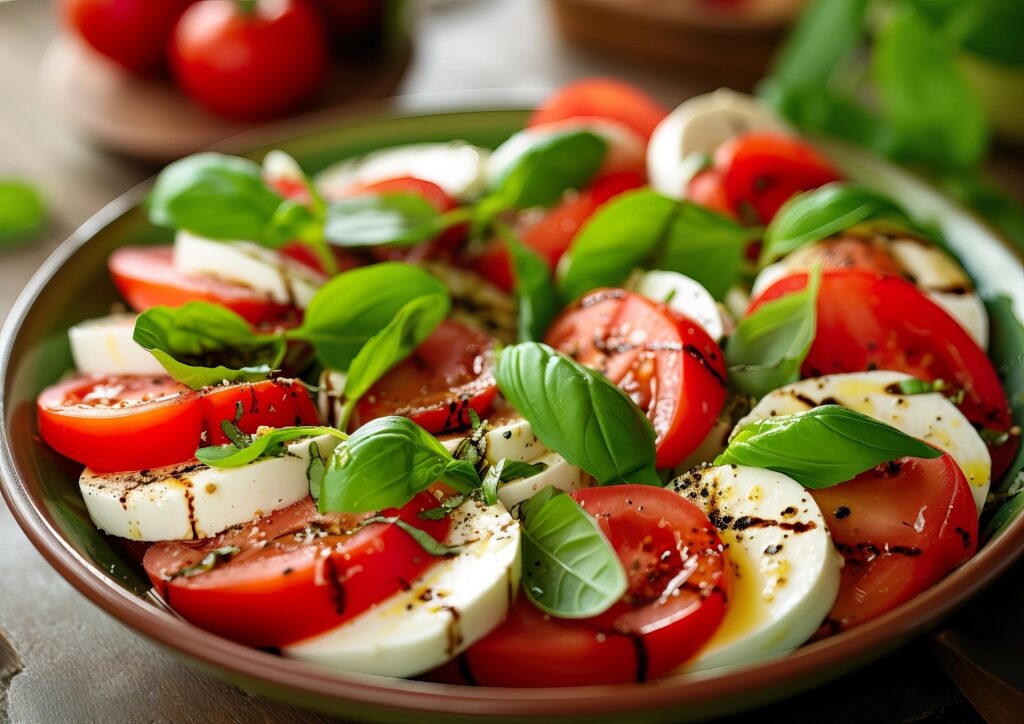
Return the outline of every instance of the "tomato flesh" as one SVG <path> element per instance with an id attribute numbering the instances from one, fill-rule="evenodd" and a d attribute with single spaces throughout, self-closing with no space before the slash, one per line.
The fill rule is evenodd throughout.
<path id="1" fill-rule="evenodd" d="M 531 116 L 527 125 L 533 127 L 574 118 L 598 118 L 618 122 L 637 133 L 646 143 L 663 118 L 668 114 L 668 110 L 638 89 L 620 81 L 608 78 L 589 78 L 567 84 L 546 100 Z"/>
<path id="2" fill-rule="evenodd" d="M 977 545 L 978 519 L 969 484 L 959 466 L 948 454 L 932 460 L 907 458 L 884 464 L 863 473 L 853 480 L 828 488 L 810 491 L 826 519 L 834 544 L 845 559 L 838 599 L 818 635 L 825 635 L 852 628 L 885 613 L 930 587 L 960 563 L 974 554 Z"/>
<path id="3" fill-rule="evenodd" d="M 211 388 L 203 392 L 201 404 L 205 427 L 207 433 L 206 442 L 211 445 L 227 444 L 231 442 L 221 427 L 224 420 L 233 421 L 243 433 L 255 434 L 260 426 L 283 427 L 319 424 L 319 415 L 307 389 L 301 382 L 289 379 L 276 379 Z"/>
<path id="4" fill-rule="evenodd" d="M 155 544 L 145 554 L 143 565 L 154 586 L 179 615 L 200 627 L 240 643 L 258 647 L 286 645 L 339 626 L 406 587 L 439 559 L 430 557 L 414 539 L 396 525 L 377 523 L 359 527 L 367 515 L 318 514 L 312 499 L 308 498 L 268 516 L 201 541 L 168 541 Z M 439 505 L 431 493 L 421 493 L 399 510 L 384 510 L 383 516 L 396 516 L 441 541 L 447 536 L 450 520 L 429 521 L 418 518 L 418 513 Z M 208 553 L 226 545 L 242 549 L 207 572 L 185 577 L 174 574 L 200 562 Z"/>
<path id="5" fill-rule="evenodd" d="M 928 381 L 941 380 L 964 393 L 960 409 L 975 426 L 1008 433 L 1011 437 L 1003 444 L 990 448 L 993 454 L 993 479 L 998 480 L 1006 468 L 997 469 L 996 464 L 1012 458 L 1019 443 L 1019 432 L 1014 428 L 1006 395 L 990 359 L 958 322 L 910 282 L 899 277 L 862 269 L 826 269 L 823 273 L 818 297 L 816 337 L 802 368 L 804 377 L 879 369 L 900 371 Z M 808 275 L 801 273 L 781 279 L 767 289 L 752 303 L 750 311 L 771 300 L 805 288 Z"/>
<path id="6" fill-rule="evenodd" d="M 545 340 L 548 344 L 585 365 L 598 370 L 628 393 L 651 420 L 656 434 L 657 467 L 673 467 L 681 463 L 705 438 L 717 418 L 725 399 L 725 369 L 721 351 L 700 325 L 662 304 L 657 304 L 639 295 L 619 289 L 603 289 L 585 295 L 556 319 Z"/>
<path id="7" fill-rule="evenodd" d="M 732 205 L 725 189 L 722 173 L 718 169 L 710 168 L 699 172 L 690 180 L 687 188 L 686 197 L 694 203 L 732 218 L 737 218 L 736 210 Z"/>
<path id="8" fill-rule="evenodd" d="M 558 619 L 545 615 L 522 595 L 503 624 L 467 650 L 464 667 L 478 684 L 498 686 L 566 686 L 631 682 L 664 675 L 690 658 L 709 639 L 724 617 L 732 588 L 731 575 L 717 531 L 699 508 L 668 490 L 646 486 L 626 485 L 586 489 L 571 494 L 589 514 L 594 515 L 627 571 L 629 586 L 624 598 L 603 615 L 586 619 Z"/>
<path id="9" fill-rule="evenodd" d="M 296 313 L 290 306 L 277 303 L 245 286 L 206 276 L 191 276 L 178 273 L 173 266 L 173 253 L 170 246 L 150 247 L 129 247 L 116 249 L 108 259 L 108 267 L 117 288 L 132 309 L 138 312 L 160 305 L 176 307 L 192 301 L 204 301 L 218 304 L 232 310 L 253 324 L 277 321 Z"/>
<path id="10" fill-rule="evenodd" d="M 791 136 L 770 132 L 749 132 L 729 139 L 714 151 L 714 166 L 721 174 L 724 191 L 729 207 L 743 216 L 748 208 L 753 214 L 752 222 L 767 224 L 786 200 L 800 192 L 810 190 L 840 179 L 840 175 L 820 153 L 808 144 Z"/>
<path id="11" fill-rule="evenodd" d="M 387 372 L 358 402 L 353 412 L 350 427 L 354 429 L 374 419 L 389 415 L 404 415 L 431 433 L 437 434 L 467 429 L 471 423 L 468 410 L 472 409 L 484 418 L 497 393 L 493 371 L 494 339 L 484 333 L 448 318 L 406 359 Z"/>

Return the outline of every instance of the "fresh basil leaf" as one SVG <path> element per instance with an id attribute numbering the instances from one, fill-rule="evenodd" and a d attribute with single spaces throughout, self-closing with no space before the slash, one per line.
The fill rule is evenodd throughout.
<path id="1" fill-rule="evenodd" d="M 227 559 L 240 552 L 241 549 L 235 546 L 223 546 L 212 550 L 200 561 L 194 565 L 186 567 L 172 574 L 171 578 L 186 577 L 191 577 L 211 570 L 222 560 Z"/>
<path id="2" fill-rule="evenodd" d="M 448 546 L 438 541 L 428 533 L 412 525 L 396 516 L 391 517 L 375 516 L 364 521 L 364 525 L 375 523 L 391 524 L 395 525 L 405 532 L 428 554 L 435 557 L 447 557 L 459 554 L 462 550 L 462 546 Z"/>
<path id="3" fill-rule="evenodd" d="M 138 315 L 133 336 L 134 341 L 152 353 L 172 377 L 193 389 L 229 382 L 256 381 L 265 379 L 281 365 L 286 349 L 285 340 L 278 335 L 256 334 L 242 317 L 219 305 L 196 301 L 177 307 L 156 306 Z"/>
<path id="4" fill-rule="evenodd" d="M 487 505 L 495 505 L 498 501 L 497 490 L 502 478 L 504 468 L 508 460 L 503 458 L 493 465 L 489 466 L 482 479 L 481 490 L 484 500 Z"/>
<path id="5" fill-rule="evenodd" d="M 15 179 L 0 179 L 0 247 L 33 239 L 40 234 L 46 223 L 47 215 L 46 206 L 37 188 L 28 182 Z"/>
<path id="6" fill-rule="evenodd" d="M 799 379 L 799 370 L 815 338 L 817 321 L 816 306 L 821 273 L 819 267 L 814 267 L 808 277 L 808 282 L 805 289 L 765 303 L 739 322 L 734 333 L 728 340 L 724 351 L 728 373 L 727 378 L 729 385 L 737 391 L 758 397 Z"/>
<path id="7" fill-rule="evenodd" d="M 835 182 L 793 197 L 784 204 L 766 229 L 760 264 L 765 265 L 785 256 L 802 246 L 822 240 L 858 224 L 871 220 L 882 220 L 913 229 L 913 223 L 898 206 L 888 198 L 871 189 L 841 182 Z"/>
<path id="8" fill-rule="evenodd" d="M 872 74 L 886 116 L 896 136 L 892 152 L 898 160 L 922 162 L 936 169 L 960 169 L 973 167 L 983 158 L 987 145 L 987 129 L 983 108 L 977 95 L 957 66 L 953 49 L 939 39 L 927 20 L 911 9 L 896 7 L 878 32 L 872 56 Z"/>
<path id="9" fill-rule="evenodd" d="M 468 496 L 462 494 L 458 494 L 442 501 L 438 507 L 427 509 L 418 513 L 418 517 L 425 520 L 440 520 L 446 517 L 456 508 L 463 504 Z"/>
<path id="10" fill-rule="evenodd" d="M 511 260 L 515 281 L 515 289 L 518 307 L 518 341 L 526 341 L 542 339 L 555 316 L 561 307 L 548 264 L 535 252 L 524 244 L 516 233 L 505 223 L 496 223 L 495 228 L 505 245 Z"/>
<path id="11" fill-rule="evenodd" d="M 902 379 L 892 385 L 895 393 L 906 395 L 926 394 L 936 392 L 944 392 L 947 388 L 947 384 L 942 380 L 928 381 L 913 377 Z"/>
<path id="12" fill-rule="evenodd" d="M 548 486 L 525 502 L 520 509 L 522 537 L 523 587 L 530 600 L 543 611 L 553 616 L 571 619 L 592 617 L 605 612 L 621 599 L 628 587 L 626 573 L 614 549 L 601 531 L 595 519 L 584 511 L 572 498 Z"/>
<path id="13" fill-rule="evenodd" d="M 271 224 L 284 200 L 265 185 L 260 165 L 248 159 L 215 153 L 200 153 L 183 158 L 167 166 L 159 175 L 148 199 L 149 220 L 156 225 L 187 230 L 203 237 L 222 240 L 240 239 L 263 243 L 271 243 Z"/>
<path id="14" fill-rule="evenodd" d="M 275 429 L 264 434 L 253 437 L 247 446 L 240 448 L 232 444 L 198 448 L 195 454 L 199 461 L 211 467 L 228 468 L 240 467 L 262 458 L 279 456 L 284 453 L 287 444 L 300 439 L 325 435 L 331 435 L 344 441 L 347 436 L 335 428 L 320 426 L 296 426 Z"/>
<path id="15" fill-rule="evenodd" d="M 480 486 L 480 479 L 474 466 L 466 461 L 456 460 L 438 440 L 406 417 L 388 416 L 371 421 L 354 432 L 347 440 L 337 447 L 329 460 L 322 484 L 319 505 L 321 512 L 342 512 L 351 513 L 375 511 L 404 505 L 418 493 L 438 481 L 444 482 L 461 493 L 468 494 Z"/>
<path id="16" fill-rule="evenodd" d="M 310 441 L 308 450 L 309 456 L 309 464 L 307 465 L 306 476 L 309 485 L 310 495 L 316 503 L 319 499 L 324 472 L 327 468 L 316 441 Z"/>
<path id="17" fill-rule="evenodd" d="M 703 285 L 715 299 L 722 300 L 739 275 L 745 247 L 751 237 L 752 231 L 718 213 L 692 203 L 682 202 L 670 225 L 660 251 L 649 263 L 650 267 L 684 274 Z"/>
<path id="18" fill-rule="evenodd" d="M 558 202 L 568 189 L 582 189 L 593 179 L 604 161 L 607 151 L 607 143 L 599 136 L 589 131 L 574 130 L 543 136 L 534 143 L 492 183 L 492 191 L 494 196 L 513 208 L 548 207 Z M 500 147 L 494 154 L 501 153 Z"/>
<path id="19" fill-rule="evenodd" d="M 313 345 L 320 360 L 324 365 L 342 371 L 348 370 L 356 356 L 367 342 L 389 325 L 404 306 L 416 298 L 427 295 L 448 298 L 448 291 L 444 284 L 428 272 L 412 265 L 394 262 L 387 262 L 359 268 L 342 273 L 327 283 L 316 293 L 305 311 L 302 326 L 285 334 L 289 338 L 305 340 Z"/>
<path id="20" fill-rule="evenodd" d="M 649 419 L 624 392 L 599 373 L 583 366 L 543 344 L 527 342 L 505 348 L 500 357 L 496 372 L 498 386 L 503 395 L 531 424 L 533 432 L 549 449 L 556 450 L 572 464 L 580 467 L 595 477 L 600 484 L 631 483 L 660 484 L 655 469 L 655 434 Z"/>
<path id="21" fill-rule="evenodd" d="M 795 414 L 768 418 L 745 425 L 736 432 L 725 451 L 714 460 L 715 465 L 735 464 L 769 469 L 788 475 L 806 487 L 813 489 L 826 488 L 852 479 L 861 473 L 883 463 L 903 457 L 931 459 L 941 456 L 941 451 L 881 421 L 838 405 L 825 405 Z"/>
<path id="22" fill-rule="evenodd" d="M 648 189 L 625 192 L 604 204 L 582 226 L 558 268 L 558 287 L 563 299 L 573 300 L 596 288 L 619 286 L 635 267 L 643 266 L 659 247 L 678 211 L 677 202 Z"/>
<path id="23" fill-rule="evenodd" d="M 504 460 L 505 463 L 499 475 L 501 482 L 507 482 L 529 478 L 546 470 L 548 466 L 544 463 L 530 463 L 512 460 Z"/>
<path id="24" fill-rule="evenodd" d="M 324 234 L 326 239 L 334 245 L 344 247 L 356 247 L 382 245 L 409 246 L 434 238 L 443 230 L 442 214 L 423 197 L 406 192 L 355 196 L 328 205 Z"/>

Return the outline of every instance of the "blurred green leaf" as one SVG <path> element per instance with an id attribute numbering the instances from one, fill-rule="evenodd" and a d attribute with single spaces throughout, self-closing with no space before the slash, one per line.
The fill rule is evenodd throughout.
<path id="1" fill-rule="evenodd" d="M 17 179 L 0 179 L 0 247 L 34 239 L 44 228 L 47 216 L 46 206 L 37 188 L 31 183 Z"/>

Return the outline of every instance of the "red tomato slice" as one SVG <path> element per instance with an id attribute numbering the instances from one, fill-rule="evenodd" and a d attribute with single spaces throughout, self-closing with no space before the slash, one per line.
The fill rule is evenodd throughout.
<path id="1" fill-rule="evenodd" d="M 708 640 L 724 617 L 732 588 L 731 576 L 717 531 L 699 508 L 668 490 L 637 484 L 586 489 L 571 494 L 590 514 L 594 515 L 628 573 L 629 588 L 621 601 L 601 616 L 577 620 L 555 619 L 540 612 L 522 595 L 503 625 L 470 648 L 462 661 L 477 684 L 492 686 L 567 686 L 632 682 L 663 675 L 690 658 Z"/>
<path id="2" fill-rule="evenodd" d="M 214 445 L 226 444 L 230 441 L 223 431 L 221 424 L 224 420 L 235 420 L 238 410 L 243 411 L 236 424 L 244 433 L 255 434 L 260 426 L 283 427 L 319 424 L 319 415 L 306 387 L 300 382 L 289 379 L 276 379 L 212 388 L 203 391 L 201 403 L 205 427 L 207 444 Z"/>
<path id="3" fill-rule="evenodd" d="M 819 636 L 855 627 L 892 609 L 928 588 L 976 551 L 978 532 L 978 519 L 969 484 L 957 463 L 947 454 L 932 460 L 908 458 L 888 463 L 863 473 L 853 480 L 830 488 L 810 491 L 825 517 L 834 543 L 845 559 L 839 596 Z"/>
<path id="4" fill-rule="evenodd" d="M 251 646 L 281 646 L 321 633 L 345 622 L 402 589 L 440 559 L 430 557 L 412 537 L 395 525 L 377 523 L 358 527 L 368 515 L 318 514 L 311 498 L 306 499 L 263 518 L 200 541 L 168 541 L 155 544 L 146 551 L 143 563 L 148 576 L 170 606 L 187 620 L 214 633 Z M 421 493 L 402 509 L 383 511 L 384 516 L 396 515 L 440 541 L 446 537 L 450 520 L 429 521 L 418 518 L 419 512 L 439 505 L 431 493 Z M 226 545 L 242 549 L 207 572 L 185 577 L 174 574 L 200 562 L 207 554 Z"/>
<path id="5" fill-rule="evenodd" d="M 941 379 L 965 393 L 961 408 L 967 418 L 977 426 L 1011 433 L 1013 424 L 1006 395 L 990 359 L 958 322 L 911 283 L 899 277 L 862 269 L 826 269 L 823 274 L 818 300 L 816 337 L 801 370 L 805 377 L 879 369 L 901 371 L 929 381 Z M 807 274 L 796 274 L 780 280 L 768 288 L 751 304 L 750 312 L 769 300 L 805 288 Z M 998 481 L 1019 443 L 1018 431 L 1005 443 L 993 448 L 993 479 Z"/>
<path id="6" fill-rule="evenodd" d="M 584 364 L 600 371 L 629 394 L 650 419 L 657 436 L 657 467 L 674 467 L 683 461 L 708 434 L 725 400 L 725 369 L 721 350 L 699 325 L 663 304 L 657 304 L 639 295 L 619 289 L 603 289 L 587 294 L 566 310 L 555 320 L 545 340 L 548 344 Z"/>
<path id="7" fill-rule="evenodd" d="M 745 208 L 753 210 L 757 223 L 768 223 L 784 202 L 797 193 L 816 188 L 842 177 L 819 152 L 801 140 L 783 134 L 768 132 L 750 132 L 735 137 L 719 146 L 714 153 L 714 166 L 721 173 L 725 193 L 729 207 L 742 215 Z"/>
<path id="8" fill-rule="evenodd" d="M 111 375 L 81 375 L 49 387 L 40 394 L 37 404 L 39 430 L 44 441 L 59 453 L 101 472 L 150 468 L 173 464 L 192 458 L 198 445 L 203 426 L 200 396 L 167 376 Z"/>
<path id="9" fill-rule="evenodd" d="M 409 357 L 390 370 L 362 397 L 353 411 L 350 428 L 354 429 L 374 419 L 389 415 L 404 415 L 431 433 L 437 434 L 467 429 L 470 425 L 469 408 L 484 418 L 497 392 L 493 374 L 494 338 L 454 320 L 447 319 Z"/>
<path id="10" fill-rule="evenodd" d="M 108 266 L 116 286 L 131 308 L 139 312 L 158 305 L 179 306 L 191 301 L 205 301 L 219 304 L 232 310 L 253 324 L 280 320 L 296 313 L 292 307 L 277 303 L 245 286 L 206 276 L 187 276 L 174 271 L 171 247 L 129 247 L 116 249 L 108 259 Z"/>
<path id="11" fill-rule="evenodd" d="M 732 218 L 737 218 L 736 210 L 731 204 L 725 189 L 723 175 L 718 169 L 708 168 L 696 174 L 689 182 L 686 195 L 688 199 L 699 205 Z"/>
<path id="12" fill-rule="evenodd" d="M 668 114 L 668 110 L 640 90 L 620 81 L 608 78 L 589 78 L 567 84 L 553 94 L 532 114 L 527 124 L 531 127 L 573 118 L 599 118 L 618 122 L 634 131 L 647 141 L 660 121 Z"/>
<path id="13" fill-rule="evenodd" d="M 527 217 L 520 222 L 519 229 L 524 244 L 538 253 L 547 262 L 553 271 L 583 225 L 601 206 L 619 194 L 643 186 L 644 178 L 635 172 L 623 172 L 605 175 L 595 180 L 587 190 L 568 194 L 564 200 L 538 217 Z M 504 243 L 498 239 L 487 243 L 482 251 L 471 260 L 470 266 L 496 286 L 510 293 L 515 289 L 515 279 L 510 258 Z"/>

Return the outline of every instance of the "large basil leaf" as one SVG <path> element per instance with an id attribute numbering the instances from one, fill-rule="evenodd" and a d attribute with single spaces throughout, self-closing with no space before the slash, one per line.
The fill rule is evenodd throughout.
<path id="1" fill-rule="evenodd" d="M 319 426 L 297 426 L 275 429 L 265 434 L 256 436 L 244 441 L 240 444 L 230 444 L 199 448 L 195 453 L 198 460 L 211 467 L 230 468 L 242 466 L 266 457 L 277 457 L 284 454 L 286 445 L 300 439 L 325 435 L 331 435 L 343 440 L 347 436 L 335 428 Z"/>
<path id="2" fill-rule="evenodd" d="M 467 461 L 456 460 L 439 441 L 408 418 L 389 416 L 374 420 L 361 427 L 333 451 L 320 486 L 319 508 L 323 512 L 365 512 L 400 507 L 434 483 L 440 481 L 463 493 L 470 493 L 480 485 L 480 478 L 474 466 Z"/>
<path id="3" fill-rule="evenodd" d="M 666 239 L 659 254 L 648 263 L 650 267 L 684 274 L 702 284 L 715 299 L 722 300 L 738 276 L 745 247 L 750 238 L 752 232 L 720 214 L 688 202 L 682 202 L 677 213 L 670 223 Z"/>
<path id="4" fill-rule="evenodd" d="M 45 204 L 38 190 L 32 185 L 23 181 L 9 179 L 0 181 L 0 247 L 34 238 L 41 232 L 46 222 L 47 213 Z"/>
<path id="5" fill-rule="evenodd" d="M 913 223 L 899 207 L 888 198 L 871 189 L 839 182 L 835 182 L 798 195 L 790 199 L 782 206 L 765 231 L 764 242 L 761 255 L 761 264 L 767 264 L 785 256 L 802 246 L 819 241 L 868 220 L 882 220 L 913 229 Z"/>
<path id="6" fill-rule="evenodd" d="M 258 381 L 266 378 L 281 365 L 286 347 L 284 339 L 278 335 L 255 334 L 245 320 L 235 313 L 219 305 L 196 301 L 177 307 L 155 306 L 140 314 L 136 321 L 133 337 L 135 342 L 152 353 L 173 378 L 193 389 L 229 382 Z"/>
<path id="7" fill-rule="evenodd" d="M 728 340 L 724 352 L 728 371 L 727 378 L 729 385 L 740 392 L 758 397 L 799 379 L 799 370 L 815 338 L 817 319 L 816 308 L 821 271 L 816 266 L 809 275 L 806 288 L 763 304 L 752 313 L 740 320 L 733 335 Z"/>
<path id="8" fill-rule="evenodd" d="M 655 469 L 655 434 L 649 419 L 624 392 L 599 373 L 583 366 L 543 344 L 528 342 L 508 347 L 501 354 L 496 372 L 498 386 L 504 396 L 531 424 L 533 432 L 545 445 L 595 477 L 600 484 L 631 483 L 660 484 Z"/>
<path id="9" fill-rule="evenodd" d="M 407 193 L 390 193 L 386 194 L 354 196 L 328 205 L 324 233 L 327 241 L 337 246 L 354 247 L 379 245 L 410 246 L 436 237 L 443 229 L 444 224 L 441 213 L 423 197 Z"/>
<path id="10" fill-rule="evenodd" d="M 271 223 L 285 201 L 265 185 L 260 165 L 248 159 L 215 153 L 202 153 L 186 157 L 169 165 L 160 173 L 148 199 L 149 220 L 156 225 L 183 229 L 211 239 L 240 239 L 266 243 L 272 239 Z"/>
<path id="11" fill-rule="evenodd" d="M 879 464 L 904 457 L 931 459 L 941 456 L 942 452 L 881 421 L 838 405 L 825 405 L 795 414 L 763 419 L 743 426 L 734 435 L 725 451 L 714 460 L 715 465 L 735 464 L 769 469 L 788 475 L 809 489 L 817 489 L 829 487 L 849 480 Z"/>
<path id="12" fill-rule="evenodd" d="M 504 172 L 492 182 L 492 194 L 511 208 L 549 207 L 560 200 L 568 189 L 584 189 L 594 177 L 601 166 L 607 153 L 607 144 L 600 136 L 588 131 L 574 130 L 542 136 L 506 168 Z M 494 155 L 501 153 L 500 147 Z"/>
<path id="13" fill-rule="evenodd" d="M 599 615 L 619 601 L 627 590 L 627 577 L 615 551 L 596 523 L 572 498 L 548 486 L 525 502 L 520 509 L 522 536 L 523 587 L 531 601 L 544 612 L 560 618 L 584 618 Z"/>
<path id="14" fill-rule="evenodd" d="M 368 341 L 387 326 L 407 303 L 422 296 L 433 296 L 449 300 L 448 291 L 442 282 L 424 270 L 407 264 L 388 262 L 355 269 L 340 274 L 318 290 L 305 311 L 302 327 L 286 333 L 289 338 L 302 339 L 313 344 L 320 359 L 326 366 L 343 371 L 348 369 L 359 352 Z"/>
<path id="15" fill-rule="evenodd" d="M 602 206 L 587 220 L 579 231 L 558 269 L 559 291 L 564 299 L 573 300 L 596 288 L 620 285 L 635 267 L 643 266 L 658 248 L 678 210 L 678 202 L 647 189 L 623 193 Z"/>
<path id="16" fill-rule="evenodd" d="M 518 340 L 523 341 L 542 339 L 554 317 L 560 309 L 559 299 L 553 283 L 547 262 L 524 244 L 516 233 L 506 224 L 499 222 L 494 226 L 505 245 L 510 257 L 515 279 L 515 287 L 518 309 Z"/>

